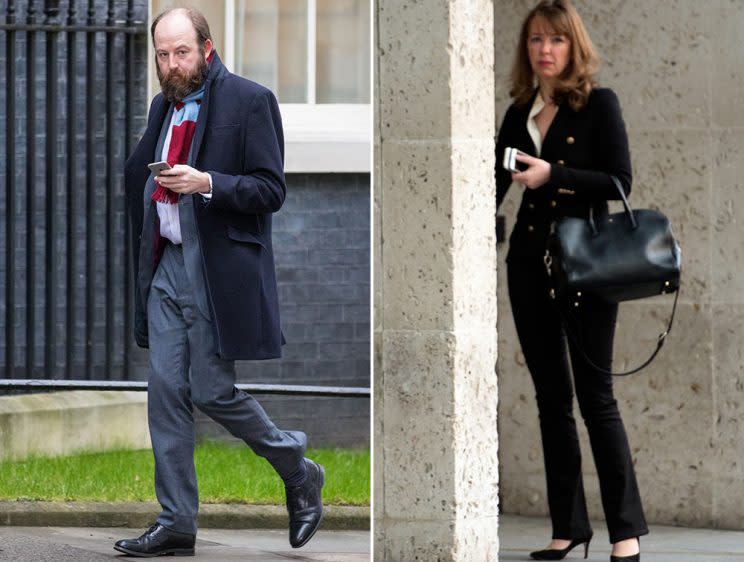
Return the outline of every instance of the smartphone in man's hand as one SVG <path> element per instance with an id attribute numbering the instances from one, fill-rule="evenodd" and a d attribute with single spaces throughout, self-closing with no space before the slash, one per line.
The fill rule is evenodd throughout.
<path id="1" fill-rule="evenodd" d="M 148 167 L 152 173 L 156 176 L 160 174 L 163 170 L 167 170 L 171 169 L 171 167 L 166 160 L 158 162 L 148 164 Z"/>

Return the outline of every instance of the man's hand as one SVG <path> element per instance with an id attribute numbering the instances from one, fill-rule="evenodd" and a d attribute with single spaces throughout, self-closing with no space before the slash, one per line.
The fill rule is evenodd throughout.
<path id="1" fill-rule="evenodd" d="M 169 170 L 163 170 L 155 179 L 164 187 L 176 193 L 182 194 L 207 193 L 211 190 L 207 173 L 199 171 L 187 165 L 178 164 Z"/>
<path id="2" fill-rule="evenodd" d="M 544 160 L 525 154 L 517 153 L 516 160 L 528 165 L 527 169 L 521 172 L 516 172 L 512 173 L 512 180 L 522 184 L 531 189 L 537 189 L 549 181 L 550 177 L 551 167 L 549 163 Z"/>

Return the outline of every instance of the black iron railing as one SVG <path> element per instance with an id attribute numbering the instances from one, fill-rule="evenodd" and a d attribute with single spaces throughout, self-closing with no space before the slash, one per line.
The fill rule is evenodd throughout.
<path id="1" fill-rule="evenodd" d="M 125 155 L 130 151 L 134 129 L 133 120 L 144 112 L 144 102 L 135 103 L 132 72 L 138 41 L 141 60 L 145 56 L 147 32 L 145 18 L 136 19 L 134 0 L 87 1 L 87 14 L 81 14 L 80 0 L 69 0 L 61 9 L 59 0 L 7 0 L 0 29 L 0 40 L 5 42 L 5 204 L 2 212 L 5 223 L 4 266 L 4 336 L 2 376 L 7 379 L 39 376 L 69 379 L 82 373 L 86 380 L 104 376 L 127 379 L 130 361 L 131 307 L 129 238 L 121 174 Z"/>
<path id="2" fill-rule="evenodd" d="M 0 380 L 0 389 L 21 389 L 41 391 L 64 390 L 126 390 L 147 391 L 147 381 L 98 381 L 64 380 Z M 365 398 L 370 397 L 370 389 L 365 387 L 340 387 L 309 385 L 301 385 L 243 384 L 237 384 L 236 387 L 252 394 L 302 396 Z"/>

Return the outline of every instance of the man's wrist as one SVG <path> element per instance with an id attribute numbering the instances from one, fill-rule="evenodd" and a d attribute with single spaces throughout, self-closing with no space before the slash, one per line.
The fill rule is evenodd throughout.
<path id="1" fill-rule="evenodd" d="M 207 179 L 207 187 L 206 191 L 202 191 L 201 193 L 204 198 L 209 199 L 212 197 L 213 189 L 213 183 L 211 174 L 207 173 L 204 173 Z"/>

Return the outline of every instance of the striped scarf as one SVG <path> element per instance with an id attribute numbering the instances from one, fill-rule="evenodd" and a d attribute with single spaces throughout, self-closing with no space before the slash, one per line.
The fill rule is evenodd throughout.
<path id="1" fill-rule="evenodd" d="M 193 92 L 180 101 L 174 102 L 174 110 L 169 132 L 166 140 L 167 148 L 167 162 L 172 167 L 178 164 L 186 164 L 188 159 L 201 103 L 205 89 L 203 85 L 200 89 Z M 154 201 L 166 204 L 176 204 L 180 195 L 164 187 L 156 181 L 156 188 L 151 197 Z"/>

